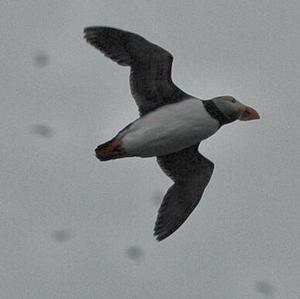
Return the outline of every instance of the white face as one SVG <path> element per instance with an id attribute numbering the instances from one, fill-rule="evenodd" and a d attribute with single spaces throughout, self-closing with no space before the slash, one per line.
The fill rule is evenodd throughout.
<path id="1" fill-rule="evenodd" d="M 252 108 L 245 105 L 238 101 L 234 98 L 230 96 L 223 96 L 212 99 L 216 105 L 224 115 L 233 120 L 239 119 L 240 120 L 250 120 L 259 119 L 259 116 L 257 112 Z"/>
<path id="2" fill-rule="evenodd" d="M 234 119 L 238 119 L 241 113 L 245 110 L 245 106 L 234 98 L 230 96 L 221 96 L 223 97 L 218 97 L 213 99 L 213 100 L 216 105 L 220 110 L 223 114 L 229 118 Z"/>

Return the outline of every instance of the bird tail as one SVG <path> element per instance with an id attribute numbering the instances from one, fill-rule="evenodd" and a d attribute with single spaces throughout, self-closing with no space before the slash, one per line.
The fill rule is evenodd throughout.
<path id="1" fill-rule="evenodd" d="M 96 156 L 99 160 L 104 161 L 121 158 L 125 156 L 126 156 L 126 152 L 122 147 L 122 140 L 116 137 L 109 141 L 98 146 L 95 150 Z"/>

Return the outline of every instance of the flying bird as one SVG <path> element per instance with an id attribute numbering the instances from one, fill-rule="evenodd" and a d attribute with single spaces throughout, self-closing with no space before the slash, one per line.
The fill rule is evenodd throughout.
<path id="1" fill-rule="evenodd" d="M 130 86 L 132 95 L 138 107 L 140 117 L 128 125 L 109 141 L 98 146 L 95 151 L 97 158 L 102 161 L 136 156 L 143 157 L 157 157 L 157 162 L 165 174 L 171 178 L 174 182 L 165 195 L 159 209 L 153 235 L 160 241 L 168 237 L 182 225 L 198 204 L 213 172 L 215 164 L 199 153 L 198 148 L 200 142 L 214 134 L 224 125 L 239 120 L 245 121 L 259 119 L 259 115 L 256 110 L 243 104 L 230 96 L 221 96 L 206 100 L 202 100 L 185 93 L 174 84 L 171 78 L 171 72 L 173 57 L 168 51 L 136 34 L 131 32 L 109 27 L 96 26 L 84 28 L 84 38 L 92 45 L 114 61 L 121 65 L 130 67 Z"/>

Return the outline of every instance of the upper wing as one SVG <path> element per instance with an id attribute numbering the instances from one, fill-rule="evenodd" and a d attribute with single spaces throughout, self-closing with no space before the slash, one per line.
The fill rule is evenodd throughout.
<path id="1" fill-rule="evenodd" d="M 214 167 L 213 163 L 198 152 L 198 144 L 178 152 L 157 158 L 158 163 L 164 172 L 175 182 L 168 190 L 159 209 L 154 231 L 154 235 L 157 236 L 157 240 L 160 241 L 166 238 L 178 229 L 185 221 L 192 212 L 199 202 L 206 187 L 212 175 Z"/>
<path id="2" fill-rule="evenodd" d="M 171 77 L 171 72 L 173 57 L 169 52 L 145 39 L 137 34 L 109 27 L 89 27 L 84 29 L 85 37 L 87 41 L 101 51 L 107 56 L 121 65 L 127 66 L 131 66 L 130 85 L 132 94 L 139 108 L 140 114 L 142 115 L 163 105 L 177 102 L 188 96 L 173 83 Z"/>

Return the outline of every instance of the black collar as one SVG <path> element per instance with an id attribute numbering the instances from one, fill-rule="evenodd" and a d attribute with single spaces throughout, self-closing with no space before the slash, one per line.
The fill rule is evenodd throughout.
<path id="1" fill-rule="evenodd" d="M 219 122 L 220 126 L 221 126 L 228 123 L 232 122 L 234 120 L 232 120 L 223 114 L 212 100 L 206 100 L 202 102 L 204 103 L 203 104 L 208 113 Z"/>

